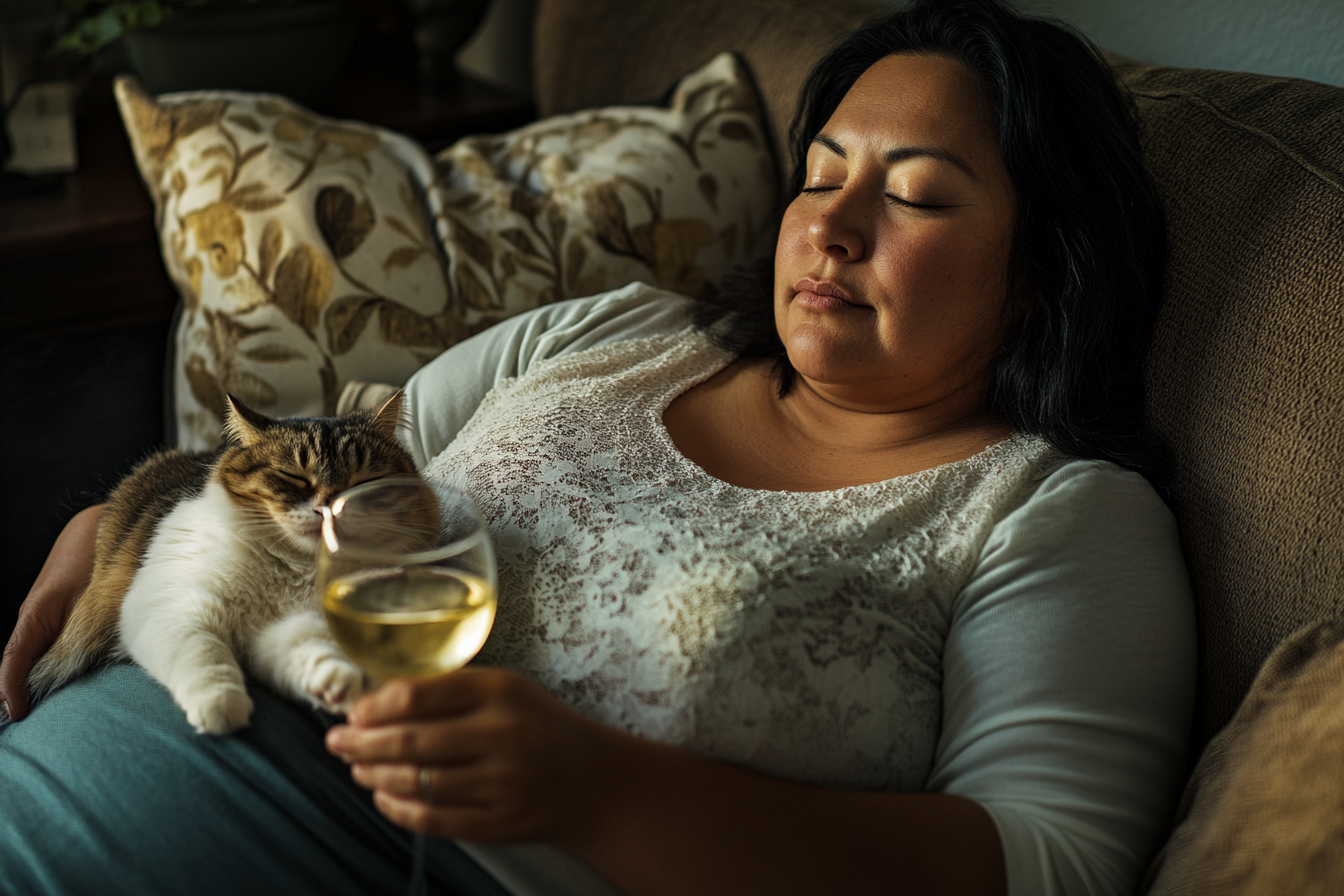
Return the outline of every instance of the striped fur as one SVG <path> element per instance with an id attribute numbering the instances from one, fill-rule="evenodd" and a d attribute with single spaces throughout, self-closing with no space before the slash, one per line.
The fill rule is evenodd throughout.
<path id="1" fill-rule="evenodd" d="M 341 710 L 358 695 L 363 678 L 331 642 L 317 610 L 314 575 L 322 506 L 354 483 L 390 475 L 415 475 L 414 463 L 395 436 L 403 418 L 400 392 L 375 411 L 357 411 L 343 417 L 269 419 L 230 397 L 225 446 L 214 457 L 161 451 L 140 465 L 111 493 L 98 527 L 93 577 L 57 641 L 29 674 L 29 690 L 39 699 L 101 662 L 126 656 L 144 666 L 172 692 L 196 729 L 222 735 L 246 723 L 252 705 L 245 692 L 239 660 L 282 692 L 328 710 Z M 413 521 L 427 537 L 438 530 L 437 506 L 427 485 L 418 507 L 398 507 L 397 522 Z"/>

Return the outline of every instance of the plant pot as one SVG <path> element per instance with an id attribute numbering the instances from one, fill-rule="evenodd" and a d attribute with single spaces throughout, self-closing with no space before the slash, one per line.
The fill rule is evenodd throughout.
<path id="1" fill-rule="evenodd" d="M 357 18 L 339 0 L 317 0 L 285 7 L 193 11 L 179 14 L 156 28 L 127 34 L 125 38 L 130 62 L 149 91 L 156 94 L 198 89 L 230 89 L 277 93 L 305 102 L 320 96 L 336 82 L 348 58 L 357 28 Z"/>

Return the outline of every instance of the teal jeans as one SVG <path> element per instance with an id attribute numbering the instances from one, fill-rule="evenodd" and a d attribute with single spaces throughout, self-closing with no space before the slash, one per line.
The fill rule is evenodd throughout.
<path id="1" fill-rule="evenodd" d="M 352 784 L 347 767 L 323 748 L 323 735 L 328 719 L 249 681 L 255 708 L 249 728 L 227 738 L 195 734 L 167 691 L 137 666 L 109 666 L 70 685 L 42 703 L 23 722 L 0 724 L 0 890 L 7 894 L 200 894 L 322 894 L 326 896 L 405 893 L 411 861 L 412 835 L 388 822 L 374 808 L 369 793 Z M 508 896 L 499 884 L 452 843 L 432 840 L 428 850 L 429 893 L 465 896 Z"/>

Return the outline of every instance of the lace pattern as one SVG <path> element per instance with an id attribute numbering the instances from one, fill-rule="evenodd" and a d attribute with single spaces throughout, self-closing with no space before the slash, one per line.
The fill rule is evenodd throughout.
<path id="1" fill-rule="evenodd" d="M 1039 439 L 1015 436 L 967 460 L 884 482 L 827 492 L 790 493 L 743 489 L 714 479 L 679 453 L 662 424 L 662 412 L 678 394 L 717 372 L 732 359 L 700 333 L 685 332 L 612 344 L 545 361 L 493 390 L 458 436 L 425 470 L 430 482 L 461 488 L 476 498 L 491 525 L 500 563 L 500 613 L 481 660 L 526 672 L 586 715 L 626 730 L 776 775 L 827 786 L 875 790 L 918 790 L 931 769 L 940 723 L 941 656 L 955 597 L 970 577 L 982 545 L 996 522 L 1020 504 L 1061 459 Z"/>

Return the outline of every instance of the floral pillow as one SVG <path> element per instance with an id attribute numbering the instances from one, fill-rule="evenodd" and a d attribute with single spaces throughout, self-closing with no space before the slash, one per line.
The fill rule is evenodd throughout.
<path id="1" fill-rule="evenodd" d="M 351 380 L 399 383 L 445 348 L 506 317 L 556 300 L 601 292 L 638 279 L 695 295 L 710 289 L 733 266 L 756 258 L 774 200 L 776 179 L 754 88 L 736 58 L 725 53 L 681 81 L 666 107 L 611 107 L 543 120 L 505 135 L 466 138 L 431 159 L 413 140 L 381 128 L 319 117 L 278 96 L 199 91 L 152 98 L 131 78 L 118 79 L 116 93 L 140 171 L 154 199 L 164 261 L 183 298 L 174 347 L 173 399 L 178 447 L 205 451 L 218 443 L 226 392 L 273 416 L 334 414 L 341 388 Z"/>

